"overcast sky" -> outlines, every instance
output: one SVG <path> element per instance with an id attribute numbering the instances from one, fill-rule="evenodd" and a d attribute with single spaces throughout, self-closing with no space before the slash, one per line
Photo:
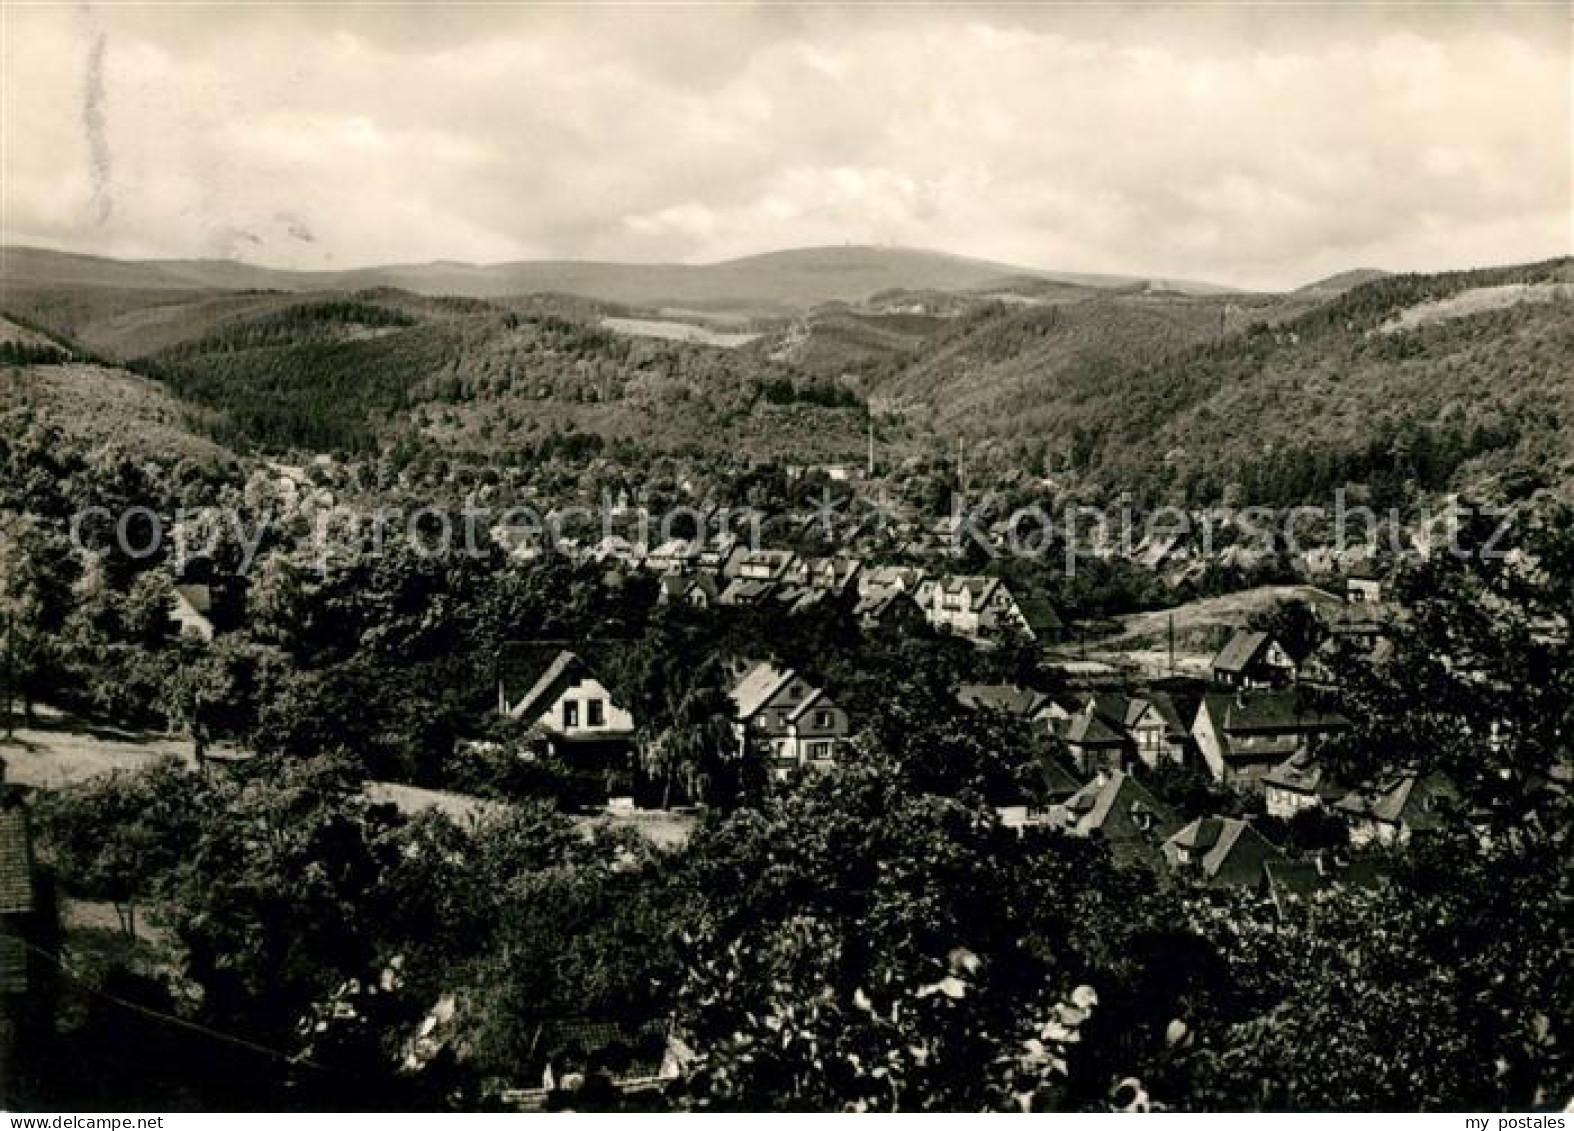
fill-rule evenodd
<path id="1" fill-rule="evenodd" d="M 791 246 L 871 242 L 926 247 L 1044 268 L 1190 277 L 1245 286 L 1287 286 L 1354 266 L 1419 269 L 1526 260 L 1570 253 L 1573 126 L 1569 5 L 1453 9 L 1245 5 L 831 8 L 715 6 L 398 7 L 24 6 L 4 2 L 3 80 L 4 240 L 132 257 L 220 256 L 286 267 L 339 267 L 380 262 L 581 258 L 702 262 Z"/>

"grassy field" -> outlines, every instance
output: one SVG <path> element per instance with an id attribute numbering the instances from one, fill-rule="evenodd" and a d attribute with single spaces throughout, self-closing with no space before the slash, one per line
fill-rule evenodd
<path id="1" fill-rule="evenodd" d="M 1343 604 L 1338 597 L 1314 586 L 1304 585 L 1260 586 L 1240 592 L 1200 599 L 1168 608 L 1126 615 L 1118 618 L 1121 625 L 1120 632 L 1096 642 L 1100 649 L 1123 645 L 1135 648 L 1166 645 L 1172 617 L 1177 640 L 1194 639 L 1200 634 L 1216 631 L 1225 632 L 1244 626 L 1253 614 L 1268 611 L 1282 601 L 1304 601 L 1315 608 Z"/>
<path id="2" fill-rule="evenodd" d="M 141 769 L 163 758 L 174 757 L 194 767 L 195 761 L 192 742 L 184 737 L 152 732 L 138 732 L 70 720 L 41 708 L 40 717 L 30 725 L 18 727 L 9 741 L 0 737 L 0 756 L 6 763 L 6 781 L 39 789 L 57 789 L 112 771 Z"/>
<path id="3" fill-rule="evenodd" d="M 1109 636 L 1087 642 L 1085 650 L 1075 654 L 1113 665 L 1118 669 L 1153 678 L 1169 675 L 1207 676 L 1212 658 L 1234 630 L 1245 626 L 1252 614 L 1269 611 L 1281 601 L 1303 601 L 1318 609 L 1343 604 L 1337 597 L 1312 585 L 1261 586 L 1247 591 L 1206 598 L 1163 609 L 1125 615 L 1117 618 L 1120 628 Z M 1172 622 L 1175 645 L 1172 670 L 1169 644 Z"/>
<path id="4" fill-rule="evenodd" d="M 739 347 L 757 339 L 760 335 L 755 333 L 715 331 L 706 327 L 678 321 L 613 317 L 602 318 L 601 325 L 618 333 L 639 337 L 650 337 L 730 349 Z"/>
<path id="5" fill-rule="evenodd" d="M 196 759 L 190 739 L 153 732 L 136 732 L 74 720 L 43 708 L 34 724 L 17 728 L 10 740 L 0 739 L 0 757 L 5 760 L 7 782 L 50 791 L 117 770 L 134 771 L 171 756 L 194 768 Z M 369 782 L 366 793 L 374 801 L 391 803 L 409 816 L 433 808 L 462 825 L 504 808 L 504 803 L 463 794 L 388 782 Z M 685 843 L 696 821 L 692 815 L 671 812 L 609 810 L 605 813 L 576 816 L 574 822 L 587 832 L 596 828 L 632 828 L 658 847 L 672 848 Z M 216 744 L 209 749 L 217 756 L 239 754 L 235 748 Z"/>

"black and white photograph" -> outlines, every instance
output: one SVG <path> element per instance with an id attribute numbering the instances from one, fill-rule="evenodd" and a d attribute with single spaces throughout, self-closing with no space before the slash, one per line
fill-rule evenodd
<path id="1" fill-rule="evenodd" d="M 1452 1131 L 1569 1131 L 1574 1083 L 1574 3 L 1279 0 L 991 2 L 0 0 L 0 1108 L 7 1128 L 162 1131 L 344 1113 L 352 1129 L 530 1113 L 1260 1114 L 1428 1113 Z"/>

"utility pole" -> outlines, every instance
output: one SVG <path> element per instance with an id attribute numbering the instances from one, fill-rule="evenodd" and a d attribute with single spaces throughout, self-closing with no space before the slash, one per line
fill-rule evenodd
<path id="1" fill-rule="evenodd" d="M 875 477 L 875 442 L 873 418 L 871 414 L 868 421 L 868 444 L 867 467 L 867 478 L 871 480 Z"/>
<path id="2" fill-rule="evenodd" d="M 1175 655 L 1175 625 L 1173 611 L 1168 615 L 1168 661 L 1169 673 L 1172 677 L 1176 674 Z"/>

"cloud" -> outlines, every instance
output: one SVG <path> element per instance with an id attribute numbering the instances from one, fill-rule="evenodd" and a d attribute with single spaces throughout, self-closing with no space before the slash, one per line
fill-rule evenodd
<path id="1" fill-rule="evenodd" d="M 115 7 L 86 19 L 58 8 L 8 8 L 3 68 L 5 239 L 127 255 L 231 255 L 294 268 L 396 261 L 549 257 L 705 261 L 799 244 L 888 241 L 1064 269 L 1198 277 L 1250 286 L 1284 286 L 1360 264 L 1413 269 L 1536 258 L 1570 252 L 1570 62 L 1566 16 L 1552 8 L 1175 8 L 393 7 Z"/>

